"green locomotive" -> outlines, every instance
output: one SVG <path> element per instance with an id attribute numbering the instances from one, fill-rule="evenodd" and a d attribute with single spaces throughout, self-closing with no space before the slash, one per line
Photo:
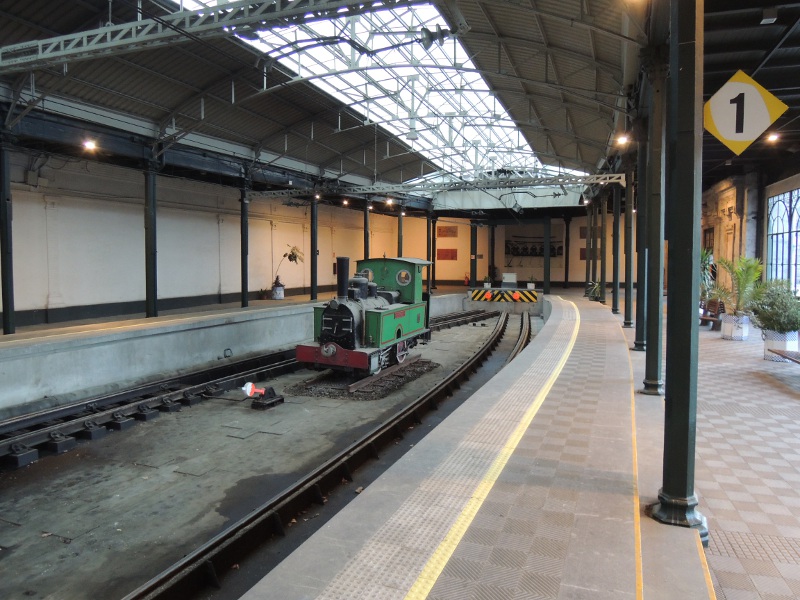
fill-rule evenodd
<path id="1" fill-rule="evenodd" d="M 411 349 L 421 340 L 429 337 L 427 302 L 423 300 L 423 285 L 422 270 L 430 262 L 413 258 L 377 258 L 357 261 L 357 274 L 349 278 L 349 258 L 340 256 L 337 260 L 337 297 L 324 305 L 314 308 L 314 343 L 297 345 L 296 356 L 298 361 L 317 368 L 332 368 L 366 375 L 376 373 L 385 367 L 403 362 Z"/>

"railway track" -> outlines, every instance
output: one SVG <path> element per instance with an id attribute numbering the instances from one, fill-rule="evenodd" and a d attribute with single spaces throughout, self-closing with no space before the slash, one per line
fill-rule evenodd
<path id="1" fill-rule="evenodd" d="M 37 460 L 42 452 L 57 454 L 74 449 L 79 439 L 95 440 L 105 436 L 111 430 L 125 430 L 139 421 L 151 420 L 163 412 L 173 412 L 233 389 L 242 387 L 247 380 L 262 380 L 299 369 L 300 365 L 294 360 L 292 352 L 278 352 L 189 375 L 181 376 L 55 408 L 13 418 L 0 423 L 0 458 L 7 467 L 18 468 Z"/>
<path id="2" fill-rule="evenodd" d="M 352 481 L 354 472 L 361 466 L 379 456 L 380 449 L 402 437 L 405 430 L 420 423 L 425 412 L 434 410 L 477 370 L 501 341 L 508 325 L 508 313 L 502 313 L 493 332 L 472 358 L 445 378 L 434 388 L 416 399 L 282 492 L 276 495 L 229 528 L 215 536 L 173 565 L 126 596 L 123 600 L 145 600 L 191 598 L 210 588 L 220 588 L 230 565 L 237 563 L 276 536 L 284 536 L 289 523 L 310 506 L 324 504 L 326 494 L 344 481 Z M 520 317 L 519 334 L 509 360 L 523 349 L 530 338 L 530 320 L 527 314 Z"/>
<path id="3" fill-rule="evenodd" d="M 0 460 L 6 468 L 20 468 L 37 460 L 44 454 L 60 454 L 75 448 L 79 440 L 98 440 L 112 430 L 123 431 L 138 422 L 151 420 L 163 412 L 173 412 L 243 386 L 248 381 L 264 380 L 302 368 L 295 360 L 293 351 L 282 351 L 156 382 L 13 418 L 0 423 Z M 494 317 L 498 313 L 487 313 L 483 311 L 470 311 L 432 319 L 431 328 L 437 330 Z"/>

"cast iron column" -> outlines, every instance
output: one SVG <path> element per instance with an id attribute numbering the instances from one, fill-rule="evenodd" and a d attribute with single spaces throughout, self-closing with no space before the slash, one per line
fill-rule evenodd
<path id="1" fill-rule="evenodd" d="M 635 338 L 633 350 L 640 351 L 646 351 L 647 299 L 647 274 L 648 250 L 646 241 L 647 219 L 647 202 L 646 202 L 648 186 L 647 177 L 647 149 L 648 145 L 647 128 L 641 120 L 634 120 L 634 130 L 638 141 L 637 166 L 637 182 L 636 201 L 637 205 L 636 222 L 636 255 L 637 265 L 636 288 L 636 307 Z"/>
<path id="2" fill-rule="evenodd" d="M 708 530 L 705 518 L 697 509 L 698 500 L 694 490 L 696 430 L 698 344 L 698 328 L 697 309 L 699 298 L 701 224 L 701 168 L 703 125 L 703 0 L 671 0 L 669 111 L 668 115 L 669 221 L 669 279 L 668 302 L 670 317 L 667 321 L 667 352 L 663 473 L 663 484 L 658 496 L 660 503 L 654 507 L 653 517 L 662 522 L 697 529 L 704 546 L 708 545 Z"/>
<path id="3" fill-rule="evenodd" d="M 401 211 L 398 213 L 397 226 L 397 257 L 403 257 L 403 229 L 404 219 L 403 210 L 401 207 Z"/>
<path id="4" fill-rule="evenodd" d="M 565 229 L 564 246 L 564 251 L 563 255 L 564 259 L 564 278 L 563 287 L 567 288 L 569 285 L 570 238 L 570 229 L 571 217 L 565 215 L 564 220 Z"/>
<path id="5" fill-rule="evenodd" d="M 586 227 L 585 258 L 585 289 L 584 296 L 588 298 L 589 292 L 589 284 L 591 281 L 591 254 L 592 250 L 591 245 L 591 236 L 592 228 L 591 224 L 592 208 L 588 203 L 585 207 L 587 215 L 586 216 L 586 221 L 587 225 Z"/>
<path id="6" fill-rule="evenodd" d="M 602 193 L 599 204 L 600 220 L 599 222 L 601 239 L 600 244 L 600 262 L 601 280 L 600 295 L 599 300 L 602 304 L 606 303 L 607 264 L 607 193 Z"/>
<path id="7" fill-rule="evenodd" d="M 426 267 L 427 275 L 427 293 L 431 294 L 432 268 L 433 261 L 432 256 L 432 213 L 428 212 L 426 216 L 426 259 L 430 264 Z"/>
<path id="8" fill-rule="evenodd" d="M 667 66 L 658 54 L 653 56 L 653 63 L 648 72 L 652 86 L 652 98 L 649 123 L 650 127 L 648 160 L 647 233 L 648 258 L 647 265 L 648 276 L 647 285 L 647 311 L 645 376 L 641 393 L 653 395 L 663 395 L 662 363 L 663 285 L 664 245 L 664 204 L 663 200 L 664 184 L 664 109 L 666 90 L 666 74 Z"/>
<path id="9" fill-rule="evenodd" d="M 247 195 L 248 183 L 247 177 L 245 174 L 240 191 L 240 267 L 241 289 L 241 307 L 249 307 L 249 300 L 248 296 L 249 290 L 249 199 Z"/>
<path id="10" fill-rule="evenodd" d="M 144 226 L 145 230 L 146 290 L 146 317 L 158 317 L 157 302 L 157 247 L 156 226 L 157 220 L 156 201 L 156 187 L 157 165 L 155 161 L 148 161 L 145 172 L 145 205 Z"/>
<path id="11" fill-rule="evenodd" d="M 619 299 L 620 279 L 619 275 L 620 257 L 620 243 L 621 189 L 619 185 L 615 185 L 612 191 L 613 194 L 612 199 L 613 223 L 612 228 L 612 314 L 619 314 Z"/>
<path id="12" fill-rule="evenodd" d="M 433 216 L 431 220 L 432 251 L 432 280 L 431 289 L 437 289 L 436 280 L 436 257 L 437 225 L 438 217 Z"/>
<path id="13" fill-rule="evenodd" d="M 12 201 L 10 183 L 10 149 L 3 139 L 0 139 L 0 279 L 2 283 L 2 302 L 3 334 L 15 334 L 14 281 L 13 273 L 12 232 Z"/>
<path id="14" fill-rule="evenodd" d="M 550 294 L 551 280 L 551 220 L 548 216 L 544 221 L 544 264 L 543 287 L 543 294 Z"/>
<path id="15" fill-rule="evenodd" d="M 625 163 L 626 197 L 625 214 L 624 218 L 625 226 L 625 300 L 623 327 L 628 328 L 632 327 L 633 323 L 632 317 L 634 300 L 633 297 L 633 263 L 634 259 L 633 250 L 633 208 L 634 200 L 632 160 L 627 156 Z"/>
<path id="16" fill-rule="evenodd" d="M 599 255 L 598 240 L 598 233 L 599 213 L 598 209 L 599 203 L 599 198 L 593 199 L 591 207 L 592 211 L 592 222 L 590 234 L 592 251 L 591 274 L 591 282 L 598 282 L 598 274 L 597 263 Z"/>
<path id="17" fill-rule="evenodd" d="M 363 212 L 364 247 L 364 259 L 370 258 L 370 219 L 369 215 L 370 211 L 370 204 L 369 200 L 365 200 Z"/>
<path id="18" fill-rule="evenodd" d="M 495 257 L 496 231 L 496 225 L 490 225 L 489 228 L 489 276 L 491 281 L 491 285 L 494 285 L 495 276 L 496 272 Z"/>
<path id="19" fill-rule="evenodd" d="M 311 245 L 310 268 L 310 300 L 314 301 L 318 299 L 318 258 L 319 251 L 318 238 L 319 234 L 318 221 L 318 213 L 319 201 L 315 196 L 311 201 L 311 212 L 310 217 L 311 221 L 310 228 L 310 241 Z"/>
<path id="20" fill-rule="evenodd" d="M 470 223 L 470 287 L 476 287 L 477 275 L 477 225 L 474 221 Z"/>

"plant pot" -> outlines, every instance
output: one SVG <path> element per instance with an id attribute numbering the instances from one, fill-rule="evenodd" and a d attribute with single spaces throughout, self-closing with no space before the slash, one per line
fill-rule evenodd
<path id="1" fill-rule="evenodd" d="M 534 290 L 535 288 L 535 283 L 529 282 L 526 285 L 528 290 Z"/>
<path id="2" fill-rule="evenodd" d="M 491 288 L 491 283 L 489 282 L 484 282 L 483 285 L 484 288 L 487 289 Z"/>
<path id="3" fill-rule="evenodd" d="M 772 349 L 777 350 L 785 350 L 797 352 L 798 348 L 798 332 L 794 331 L 786 333 L 781 333 L 770 330 L 762 330 L 762 337 L 764 340 L 764 350 L 763 359 L 776 362 L 791 362 L 786 359 L 769 351 Z"/>
<path id="4" fill-rule="evenodd" d="M 747 315 L 735 315 L 726 313 L 721 315 L 721 330 L 723 339 L 740 341 L 748 339 L 750 320 Z"/>
<path id="5" fill-rule="evenodd" d="M 284 286 L 274 286 L 272 289 L 272 299 L 275 300 L 280 300 L 284 299 L 284 290 L 285 290 Z"/>

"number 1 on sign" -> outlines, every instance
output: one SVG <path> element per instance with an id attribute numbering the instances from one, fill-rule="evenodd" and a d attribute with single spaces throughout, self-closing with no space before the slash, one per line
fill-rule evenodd
<path id="1" fill-rule="evenodd" d="M 730 100 L 730 104 L 734 104 L 736 106 L 735 121 L 735 133 L 740 134 L 744 132 L 744 105 L 745 95 L 743 91 Z"/>

